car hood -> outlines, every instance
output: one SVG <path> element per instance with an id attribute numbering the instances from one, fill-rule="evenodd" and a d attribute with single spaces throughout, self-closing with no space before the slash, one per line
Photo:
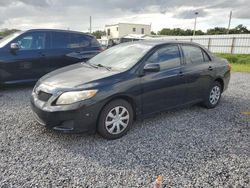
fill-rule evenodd
<path id="1" fill-rule="evenodd" d="M 78 88 L 90 82 L 99 80 L 100 79 L 117 74 L 118 73 L 120 72 L 116 71 L 109 71 L 104 68 L 95 68 L 87 64 L 83 63 L 79 63 L 77 64 L 71 65 L 57 70 L 47 74 L 39 80 L 40 84 L 42 84 L 59 88 Z"/>

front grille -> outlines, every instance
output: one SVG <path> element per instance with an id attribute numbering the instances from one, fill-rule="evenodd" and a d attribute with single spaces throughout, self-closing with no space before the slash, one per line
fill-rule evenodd
<path id="1" fill-rule="evenodd" d="M 49 100 L 52 95 L 52 94 L 47 93 L 43 91 L 39 91 L 37 96 L 39 100 L 46 102 Z"/>

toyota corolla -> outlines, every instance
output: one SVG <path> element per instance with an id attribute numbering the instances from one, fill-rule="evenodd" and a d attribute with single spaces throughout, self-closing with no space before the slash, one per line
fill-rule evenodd
<path id="1" fill-rule="evenodd" d="M 174 41 L 140 41 L 138 42 L 126 43 L 115 46 L 99 54 L 88 61 L 69 66 L 59 69 L 44 76 L 38 81 L 33 90 L 31 100 L 31 105 L 36 119 L 40 124 L 52 129 L 67 132 L 97 132 L 104 137 L 108 139 L 115 139 L 124 135 L 132 125 L 133 121 L 139 118 L 143 118 L 156 113 L 183 106 L 200 103 L 207 108 L 215 108 L 219 103 L 222 93 L 227 89 L 230 78 L 230 66 L 226 60 L 217 58 L 205 48 L 195 43 Z"/>

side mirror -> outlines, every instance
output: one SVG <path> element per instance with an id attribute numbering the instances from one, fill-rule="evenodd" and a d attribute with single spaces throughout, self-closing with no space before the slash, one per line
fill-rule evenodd
<path id="1" fill-rule="evenodd" d="M 145 65 L 143 70 L 145 71 L 143 72 L 159 72 L 160 70 L 160 65 L 158 65 L 160 64 L 150 63 Z"/>
<path id="2" fill-rule="evenodd" d="M 18 43 L 11 43 L 10 48 L 12 50 L 18 50 L 20 47 Z"/>

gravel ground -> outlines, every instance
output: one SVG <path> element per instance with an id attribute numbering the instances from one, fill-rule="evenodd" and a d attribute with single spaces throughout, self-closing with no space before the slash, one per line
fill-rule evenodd
<path id="1" fill-rule="evenodd" d="M 130 132 L 119 140 L 108 141 L 97 135 L 77 134 L 63 134 L 45 129 L 37 124 L 34 120 L 29 105 L 29 98 L 32 87 L 5 88 L 0 93 L 0 187 L 123 187 L 151 187 L 157 175 L 162 175 L 165 187 L 250 187 L 250 115 L 244 115 L 240 112 L 250 111 L 250 74 L 233 73 L 229 88 L 223 95 L 220 105 L 215 109 L 208 110 L 198 106 L 191 107 L 160 114 L 155 117 L 141 121 L 137 121 Z"/>

